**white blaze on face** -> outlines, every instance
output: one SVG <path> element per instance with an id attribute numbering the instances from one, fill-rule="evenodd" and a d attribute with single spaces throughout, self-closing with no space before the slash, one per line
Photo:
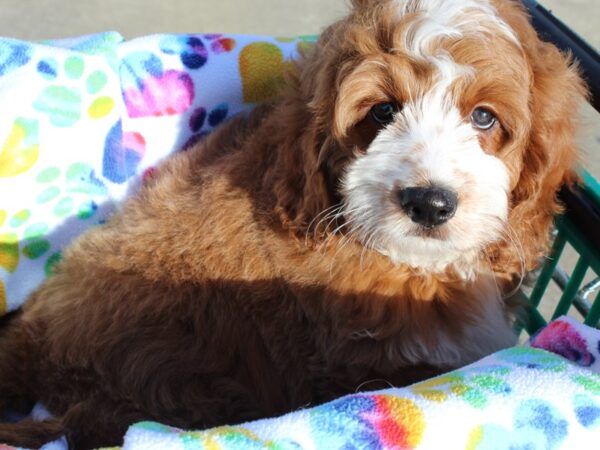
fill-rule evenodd
<path id="1" fill-rule="evenodd" d="M 495 9 L 488 0 L 395 0 L 397 4 L 400 18 L 412 14 L 417 16 L 403 31 L 404 48 L 412 54 L 427 57 L 430 53 L 431 47 L 439 38 L 460 37 L 467 33 L 471 34 L 475 33 L 497 35 L 502 34 L 518 45 L 520 45 L 513 31 L 497 14 Z"/>
<path id="2" fill-rule="evenodd" d="M 404 263 L 431 271 L 443 270 L 447 265 L 455 263 L 459 268 L 461 260 L 466 267 L 484 246 L 503 237 L 505 222 L 508 212 L 508 172 L 502 161 L 482 150 L 478 136 L 479 131 L 473 127 L 468 117 L 463 117 L 458 108 L 458 99 L 452 97 L 451 86 L 458 78 L 477 76 L 471 68 L 455 64 L 447 54 L 439 53 L 426 56 L 436 69 L 436 82 L 426 93 L 403 104 L 394 121 L 379 133 L 364 155 L 359 155 L 349 166 L 342 180 L 345 200 L 345 215 L 352 233 L 366 246 L 385 254 L 396 263 Z M 458 196 L 458 204 L 455 215 L 446 223 L 439 226 L 437 235 L 424 233 L 422 227 L 412 221 L 400 207 L 398 193 L 401 188 L 436 186 L 454 191 Z M 423 0 L 406 4 L 435 5 L 475 3 L 470 1 L 449 1 Z M 448 17 L 461 17 L 451 7 Z M 415 29 L 414 37 L 421 32 Z"/>

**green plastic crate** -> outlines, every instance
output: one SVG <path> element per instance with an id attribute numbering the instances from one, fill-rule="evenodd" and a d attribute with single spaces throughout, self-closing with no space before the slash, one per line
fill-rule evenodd
<path id="1" fill-rule="evenodd" d="M 566 187 L 561 190 L 561 197 L 567 208 L 566 214 L 556 219 L 556 235 L 551 252 L 542 267 L 538 277 L 529 295 L 522 291 L 518 294 L 530 305 L 525 322 L 521 327 L 531 335 L 548 323 L 540 312 L 540 306 L 548 302 L 547 288 L 553 279 L 562 290 L 562 294 L 549 320 L 567 314 L 581 318 L 586 324 L 598 327 L 600 318 L 600 293 L 591 298 L 600 286 L 598 278 L 600 271 L 600 184 L 587 171 L 581 171 L 581 184 L 571 189 Z M 542 5 L 543 0 L 521 0 L 532 18 L 532 24 L 542 39 L 551 42 L 563 51 L 572 55 L 577 61 L 582 75 L 588 85 L 590 95 L 589 100 L 592 107 L 600 113 L 600 56 L 598 52 Z M 578 255 L 578 261 L 569 274 L 558 266 L 559 259 L 568 242 Z M 582 287 L 583 279 L 591 270 L 595 275 L 594 281 Z"/>
<path id="2" fill-rule="evenodd" d="M 584 203 L 587 209 L 580 209 L 574 212 L 570 211 L 556 220 L 556 234 L 551 252 L 544 264 L 530 294 L 520 293 L 529 305 L 526 322 L 522 327 L 531 335 L 548 323 L 539 311 L 550 282 L 554 280 L 562 290 L 562 294 L 552 315 L 551 320 L 566 314 L 581 315 L 585 324 L 599 327 L 600 315 L 600 292 L 596 292 L 600 286 L 600 251 L 592 237 L 600 236 L 600 229 L 595 229 L 595 235 L 589 234 L 594 232 L 595 222 L 586 220 L 597 211 L 600 212 L 600 184 L 588 173 L 584 171 L 582 175 L 582 182 L 578 187 L 576 196 L 570 195 L 564 200 L 568 209 L 573 207 L 575 203 Z M 558 266 L 559 259 L 568 242 L 580 256 L 569 276 L 565 271 Z M 595 279 L 582 288 L 582 283 L 588 270 L 592 270 L 595 274 Z M 588 298 L 592 292 L 596 294 L 593 302 Z"/>

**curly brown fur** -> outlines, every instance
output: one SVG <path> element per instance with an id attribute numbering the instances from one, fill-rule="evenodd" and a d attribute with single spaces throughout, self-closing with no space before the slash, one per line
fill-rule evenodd
<path id="1" fill-rule="evenodd" d="M 519 6 L 512 1 L 494 2 L 502 18 L 513 28 L 524 48 L 521 53 L 505 42 L 498 46 L 500 63 L 521 63 L 527 98 L 515 98 L 523 91 L 505 92 L 507 108 L 516 116 L 503 132 L 482 138 L 483 146 L 494 151 L 512 173 L 508 223 L 524 250 L 520 255 L 509 241 L 493 242 L 480 250 L 478 258 L 491 264 L 482 269 L 474 265 L 475 276 L 465 278 L 453 264 L 438 272 L 399 264 L 352 236 L 341 216 L 327 217 L 327 210 L 345 199 L 338 183 L 349 163 L 368 147 L 379 131 L 367 118 L 365 101 L 381 101 L 371 86 L 389 83 L 385 90 L 400 89 L 391 75 L 355 71 L 363 59 L 375 56 L 386 62 L 386 73 L 407 60 L 393 51 L 395 32 L 407 23 L 395 23 L 389 10 L 394 2 L 355 1 L 353 15 L 327 29 L 315 49 L 302 60 L 281 99 L 229 122 L 193 148 L 170 159 L 108 223 L 85 234 L 67 250 L 57 272 L 40 287 L 0 334 L 0 397 L 5 403 L 40 400 L 57 418 L 39 423 L 0 424 L 0 439 L 15 445 L 36 446 L 65 432 L 74 449 L 119 444 L 127 425 L 140 420 L 156 420 L 179 427 L 202 428 L 272 416 L 352 392 L 369 380 L 384 379 L 399 387 L 469 362 L 512 343 L 508 313 L 490 295 L 498 285 L 509 290 L 546 250 L 552 217 L 560 208 L 554 193 L 569 176 L 574 157 L 572 110 L 584 91 L 576 72 L 555 48 L 538 40 Z M 464 41 L 446 47 L 457 58 L 470 58 L 474 42 Z M 411 71 L 425 83 L 430 69 L 415 60 Z"/>

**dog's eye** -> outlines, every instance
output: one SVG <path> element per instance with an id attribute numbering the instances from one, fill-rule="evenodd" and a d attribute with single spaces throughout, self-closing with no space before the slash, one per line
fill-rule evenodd
<path id="1" fill-rule="evenodd" d="M 380 103 L 373 106 L 370 111 L 370 114 L 375 121 L 382 125 L 386 125 L 392 122 L 394 115 L 397 111 L 397 106 L 393 103 L 387 102 L 385 103 Z"/>
<path id="2" fill-rule="evenodd" d="M 479 129 L 483 130 L 487 130 L 493 127 L 497 120 L 493 113 L 487 109 L 480 107 L 474 109 L 471 115 L 471 120 L 474 126 Z"/>

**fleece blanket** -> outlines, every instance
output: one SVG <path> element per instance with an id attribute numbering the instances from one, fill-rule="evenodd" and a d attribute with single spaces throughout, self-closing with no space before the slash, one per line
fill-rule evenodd
<path id="1" fill-rule="evenodd" d="M 309 39 L 214 35 L 156 35 L 126 42 L 115 32 L 79 38 L 35 44 L 0 38 L 0 313 L 16 309 L 53 269 L 64 247 L 84 230 L 106 221 L 119 203 L 160 160 L 205 135 L 225 119 L 275 95 L 287 63 Z M 124 438 L 123 449 L 328 449 L 557 449 L 591 449 L 600 446 L 600 333 L 564 318 L 551 324 L 531 340 L 531 347 L 508 349 L 458 371 L 406 388 L 351 395 L 321 406 L 262 421 L 204 431 L 179 430 L 148 421 L 131 427 Z M 65 450 L 64 439 L 45 445 L 44 450 Z M 33 414 L 41 419 L 46 413 L 39 407 Z"/>
<path id="2" fill-rule="evenodd" d="M 134 189 L 142 175 L 162 159 L 206 134 L 225 119 L 246 110 L 276 94 L 286 66 L 307 40 L 255 36 L 195 35 L 157 35 L 124 42 L 119 33 L 110 33 L 36 44 L 0 38 L 0 313 L 16 309 L 52 270 L 65 246 L 86 229 L 106 220 L 122 198 Z"/>
<path id="3" fill-rule="evenodd" d="M 570 318 L 564 317 L 551 323 L 531 339 L 529 346 L 512 348 L 499 352 L 465 368 L 401 389 L 390 389 L 369 393 L 357 393 L 314 408 L 298 411 L 279 418 L 263 420 L 238 426 L 222 427 L 205 431 L 185 431 L 150 422 L 139 423 L 130 428 L 124 439 L 123 450 L 160 449 L 186 450 L 299 449 L 355 450 L 362 449 L 421 449 L 508 450 L 577 449 L 600 449 L 600 331 L 583 325 Z"/>
<path id="4" fill-rule="evenodd" d="M 583 325 L 567 316 L 551 323 L 530 340 L 529 345 L 501 351 L 467 367 L 411 386 L 350 395 L 323 405 L 290 413 L 281 417 L 201 431 L 181 430 L 153 422 L 141 422 L 131 426 L 124 437 L 122 450 L 247 450 L 258 449 L 285 450 L 315 449 L 332 450 L 407 450 L 411 449 L 430 450 L 450 449 L 473 450 L 595 450 L 600 448 L 600 331 Z M 43 446 L 41 450 L 67 450 L 66 441 L 62 439 Z M 0 445 L 0 449 L 11 450 L 10 447 Z M 45 415 L 36 410 L 39 418 Z"/>

